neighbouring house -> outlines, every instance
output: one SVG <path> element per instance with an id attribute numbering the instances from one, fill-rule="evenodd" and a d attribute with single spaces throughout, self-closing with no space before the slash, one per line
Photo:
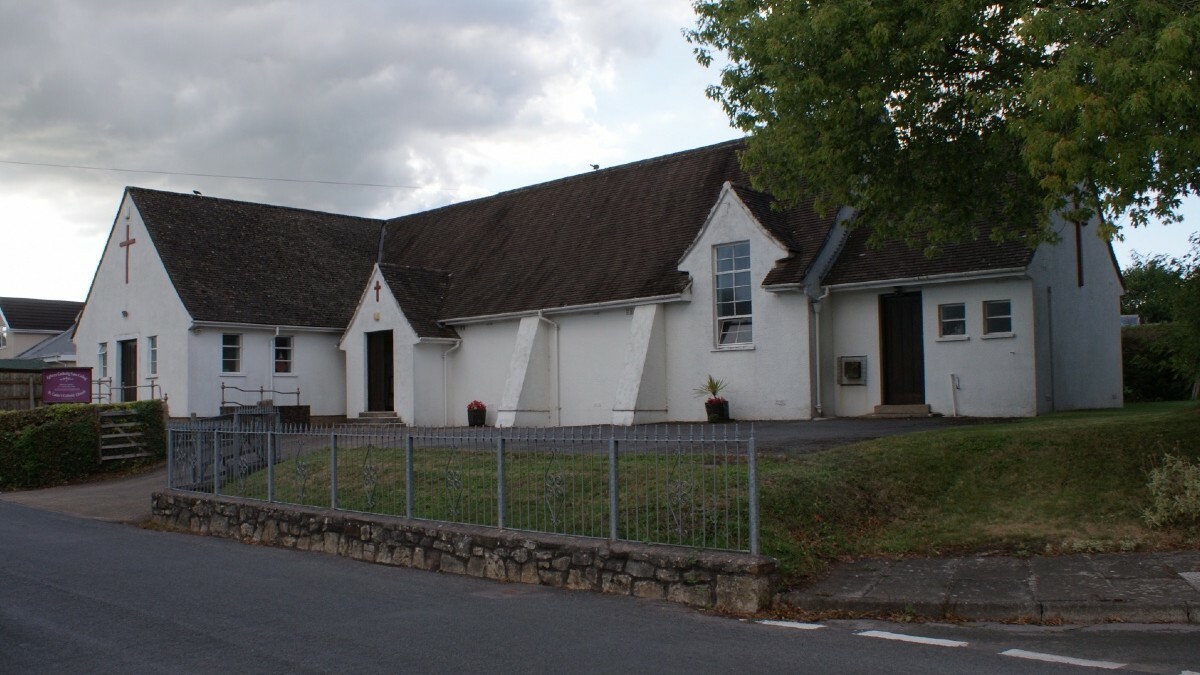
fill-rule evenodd
<path id="1" fill-rule="evenodd" d="M 78 363 L 112 379 L 120 398 L 138 397 L 151 382 L 170 397 L 172 415 L 213 415 L 224 403 L 296 402 L 311 406 L 313 416 L 384 416 L 419 425 L 465 425 L 468 401 L 484 401 L 491 425 L 625 424 L 706 419 L 694 391 L 709 374 L 727 381 L 732 416 L 742 419 L 797 419 L 889 413 L 1024 417 L 1054 410 L 1122 405 L 1119 299 L 1123 288 L 1110 246 L 1089 227 L 1054 220 L 1062 242 L 1032 249 L 1019 242 L 995 244 L 984 221 L 977 240 L 954 245 L 933 259 L 900 244 L 869 249 L 865 232 L 845 227 L 854 214 L 847 208 L 821 215 L 808 204 L 778 212 L 767 195 L 754 191 L 737 161 L 740 140 L 597 171 L 393 219 L 378 220 L 127 187 L 75 334 Z"/>
<path id="2" fill-rule="evenodd" d="M 19 359 L 32 359 L 41 361 L 49 366 L 66 367 L 75 365 L 75 350 L 73 341 L 74 325 L 55 335 L 49 337 L 22 352 L 15 357 Z"/>
<path id="3" fill-rule="evenodd" d="M 28 350 L 71 329 L 77 316 L 84 306 L 82 302 L 10 297 L 0 297 L 0 359 L 31 358 L 22 354 Z M 62 353 L 73 353 L 73 349 Z"/>

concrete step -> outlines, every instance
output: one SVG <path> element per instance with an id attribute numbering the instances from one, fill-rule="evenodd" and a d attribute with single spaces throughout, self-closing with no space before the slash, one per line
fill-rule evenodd
<path id="1" fill-rule="evenodd" d="M 347 418 L 345 423 L 349 425 L 370 425 L 374 424 L 399 425 L 405 424 L 395 411 L 365 411 L 360 413 L 358 417 Z"/>
<path id="2" fill-rule="evenodd" d="M 907 404 L 903 405 L 876 405 L 873 413 L 866 416 L 868 417 L 879 418 L 901 418 L 932 417 L 933 415 L 929 404 Z"/>

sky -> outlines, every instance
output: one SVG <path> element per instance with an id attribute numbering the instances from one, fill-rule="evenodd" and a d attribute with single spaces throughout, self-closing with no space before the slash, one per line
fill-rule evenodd
<path id="1" fill-rule="evenodd" d="M 0 0 L 0 295 L 84 301 L 125 187 L 130 185 L 372 217 L 393 217 L 583 172 L 739 138 L 718 104 L 703 95 L 720 74 L 697 64 L 681 32 L 694 24 L 690 0 L 349 0 L 342 2 L 192 0 Z M 1185 223 L 1129 230 L 1115 248 L 1123 266 L 1133 253 L 1182 255 L 1200 219 L 1200 199 L 1184 205 Z"/>

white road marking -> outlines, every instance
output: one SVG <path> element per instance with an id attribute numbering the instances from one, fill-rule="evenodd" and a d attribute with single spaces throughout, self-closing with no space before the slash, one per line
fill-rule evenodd
<path id="1" fill-rule="evenodd" d="M 790 621 L 770 620 L 761 620 L 756 623 L 764 625 L 777 626 L 805 630 L 812 630 L 826 628 L 823 624 L 803 623 Z"/>
<path id="2" fill-rule="evenodd" d="M 1017 649 L 1012 649 L 999 653 L 1002 655 L 1033 660 L 1059 663 L 1104 669 L 1115 669 L 1122 668 L 1128 664 L 1095 660 L 1090 660 L 1028 651 Z"/>
<path id="3" fill-rule="evenodd" d="M 968 642 L 945 639 L 923 637 L 900 634 L 881 631 L 867 631 L 859 633 L 855 635 L 929 645 L 949 647 L 963 647 L 968 645 Z"/>

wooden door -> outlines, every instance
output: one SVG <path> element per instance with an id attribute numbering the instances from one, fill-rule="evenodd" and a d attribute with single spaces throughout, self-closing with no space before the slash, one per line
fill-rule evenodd
<path id="1" fill-rule="evenodd" d="M 136 401 L 138 397 L 137 382 L 137 340 L 118 341 L 120 356 L 120 379 L 121 401 Z"/>
<path id="2" fill-rule="evenodd" d="M 922 325 L 922 301 L 920 292 L 880 295 L 882 403 L 888 405 L 924 404 L 924 390 L 923 334 Z"/>
<path id="3" fill-rule="evenodd" d="M 394 371 L 393 348 L 393 334 L 391 330 L 367 333 L 367 411 L 394 411 Z"/>

